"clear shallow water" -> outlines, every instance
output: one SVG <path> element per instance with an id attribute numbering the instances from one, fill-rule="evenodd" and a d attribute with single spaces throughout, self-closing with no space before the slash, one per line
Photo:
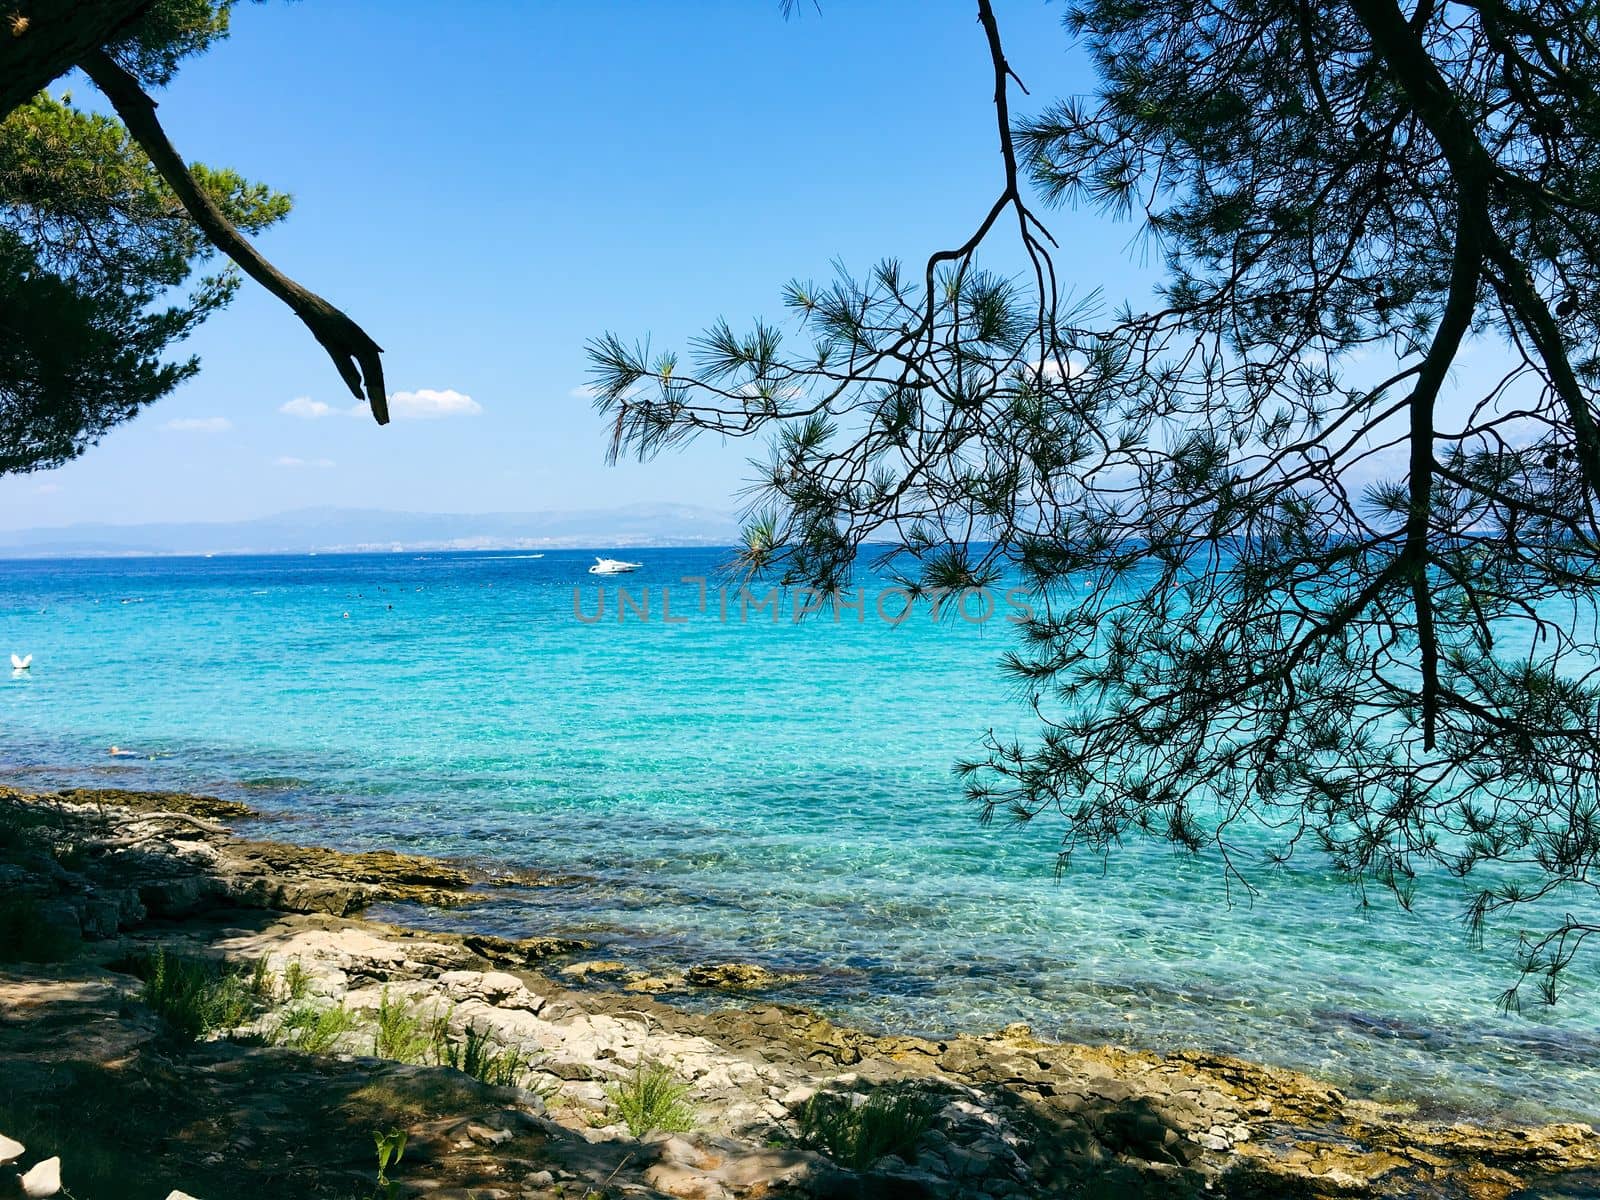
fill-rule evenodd
<path id="1" fill-rule="evenodd" d="M 990 729 L 1026 735 L 1032 725 L 993 666 L 1009 637 L 1005 624 L 864 621 L 739 619 L 697 614 L 681 576 L 708 574 L 724 551 L 641 550 L 644 570 L 616 581 L 586 576 L 589 554 L 447 554 L 0 563 L 0 653 L 33 652 L 33 671 L 0 681 L 0 768 L 10 783 L 189 788 L 240 797 L 289 821 L 265 826 L 272 837 L 482 858 L 585 875 L 586 881 L 449 917 L 509 935 L 561 932 L 591 936 L 642 964 L 742 958 L 816 974 L 788 996 L 857 1022 L 917 1031 L 982 1030 L 1023 1019 L 1044 1035 L 1155 1048 L 1202 1046 L 1316 1071 L 1363 1090 L 1478 1112 L 1591 1118 L 1600 1111 L 1600 978 L 1575 973 L 1561 1007 L 1501 1017 L 1492 999 L 1510 980 L 1509 930 L 1474 950 L 1460 922 L 1456 884 L 1425 880 L 1415 914 L 1357 908 L 1351 893 L 1306 864 L 1268 878 L 1252 904 L 1226 905 L 1217 864 L 1141 844 L 1054 881 L 1055 830 L 980 829 L 949 769 Z M 652 592 L 654 621 L 616 622 L 616 584 Z M 661 586 L 673 585 L 674 625 L 660 621 Z M 593 617 L 603 582 L 609 618 L 587 625 L 573 611 Z M 112 743 L 156 757 L 110 760 Z"/>

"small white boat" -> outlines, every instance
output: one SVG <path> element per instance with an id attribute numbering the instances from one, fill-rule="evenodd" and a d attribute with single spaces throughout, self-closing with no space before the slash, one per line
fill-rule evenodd
<path id="1" fill-rule="evenodd" d="M 632 572 L 640 568 L 642 564 L 597 556 L 595 563 L 588 569 L 588 573 L 596 575 L 612 575 Z"/>
<path id="2" fill-rule="evenodd" d="M 16 670 L 26 670 L 31 668 L 32 660 L 33 657 L 31 653 L 25 656 L 19 656 L 13 652 L 10 657 L 12 667 Z"/>

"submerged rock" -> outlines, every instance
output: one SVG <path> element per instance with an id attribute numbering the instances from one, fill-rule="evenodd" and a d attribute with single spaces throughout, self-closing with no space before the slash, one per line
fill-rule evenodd
<path id="1" fill-rule="evenodd" d="M 260 815 L 248 805 L 238 801 L 196 794 L 115 789 L 95 789 L 78 788 L 59 791 L 48 797 L 65 803 L 126 810 L 130 812 L 180 814 L 215 820 L 254 818 Z M 16 796 L 29 795 L 6 789 L 0 789 Z"/>
<path id="2" fill-rule="evenodd" d="M 624 977 L 624 991 L 650 995 L 656 995 L 682 990 L 684 986 L 684 975 L 679 972 L 654 973 L 641 971 L 630 971 Z"/>
<path id="3" fill-rule="evenodd" d="M 1402 1107 L 1357 1099 L 1312 1077 L 1201 1051 L 1166 1054 L 1046 1042 L 1020 1024 L 987 1036 L 877 1036 L 794 1006 L 770 1003 L 701 1012 L 660 1003 L 644 993 L 694 987 L 748 993 L 801 979 L 748 963 L 707 963 L 682 973 L 646 974 L 610 958 L 572 962 L 548 976 L 531 969 L 548 957 L 593 948 L 586 941 L 418 931 L 348 918 L 336 910 L 376 897 L 483 894 L 474 868 L 384 852 L 360 855 L 241 841 L 180 814 L 135 809 L 108 826 L 92 802 L 41 801 L 44 838 L 91 848 L 70 871 L 30 847 L 6 860 L 5 886 L 95 926 L 105 941 L 84 943 L 73 963 L 0 968 L 0 1071 L 11 1107 L 33 1115 L 55 1103 L 75 1123 L 88 1102 L 118 1114 L 99 1131 L 133 1178 L 171 1180 L 200 1195 L 354 1195 L 369 1192 L 373 1130 L 408 1132 L 410 1147 L 398 1172 L 408 1193 L 545 1200 L 589 1194 L 788 1198 L 924 1196 L 1003 1200 L 1013 1197 L 1371 1197 L 1479 1200 L 1578 1194 L 1600 1174 L 1600 1134 L 1578 1123 L 1525 1128 L 1421 1120 Z M 268 1008 L 236 1032 L 252 1044 L 215 1040 L 179 1047 L 114 964 L 156 948 L 266 965 Z M 818 1094 L 850 1097 L 845 1113 L 901 1098 L 900 1137 L 865 1154 L 806 1122 L 807 1101 Z M 627 1135 L 618 1097 L 650 1077 L 682 1089 L 694 1132 L 637 1140 Z M 268 1045 L 292 1005 L 353 1023 L 320 1054 Z M 372 1056 L 380 1007 L 394 1023 L 384 1044 L 407 1064 Z"/>
<path id="4" fill-rule="evenodd" d="M 356 905 L 382 900 L 412 902 L 447 908 L 466 903 L 475 878 L 465 869 L 436 860 L 384 850 L 352 853 L 282 843 L 237 841 L 228 846 L 227 865 L 228 875 L 239 882 L 234 890 L 249 889 L 248 880 L 261 879 L 268 888 L 278 881 L 292 881 L 302 886 L 314 880 L 330 905 L 340 888 L 348 888 Z M 329 906 L 311 909 L 293 908 L 289 911 L 329 911 L 341 916 Z"/>
<path id="5" fill-rule="evenodd" d="M 468 949 L 495 964 L 511 966 L 533 966 L 551 957 L 594 950 L 594 943 L 586 940 L 556 937 L 531 937 L 514 940 L 491 935 L 469 934 L 462 937 L 462 942 Z"/>
<path id="6" fill-rule="evenodd" d="M 756 964 L 732 962 L 728 963 L 697 965 L 689 968 L 683 975 L 684 982 L 694 987 L 727 990 L 755 990 L 775 987 L 805 979 L 805 975 L 775 972 Z"/>

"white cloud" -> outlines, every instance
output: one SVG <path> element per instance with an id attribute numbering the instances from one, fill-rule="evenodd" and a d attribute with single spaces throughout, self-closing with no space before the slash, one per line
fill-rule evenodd
<path id="1" fill-rule="evenodd" d="M 50 482 L 39 484 L 36 489 L 37 493 L 44 495 L 56 494 L 62 491 L 62 486 L 56 483 Z"/>
<path id="2" fill-rule="evenodd" d="M 475 416 L 483 411 L 482 406 L 470 396 L 452 389 L 419 389 L 392 393 L 388 400 L 391 417 L 402 420 L 436 419 L 459 416 Z M 280 405 L 278 412 L 304 419 L 317 419 L 338 415 L 370 417 L 370 408 L 364 401 L 348 407 L 337 407 L 302 395 Z"/>
<path id="3" fill-rule="evenodd" d="M 311 468 L 324 469 L 333 468 L 336 464 L 332 459 L 322 458 L 308 460 L 303 458 L 291 456 L 281 456 L 273 461 L 273 465 L 284 468 L 295 469 Z"/>
<path id="4" fill-rule="evenodd" d="M 224 417 L 189 418 L 176 418 L 166 422 L 165 429 L 182 432 L 215 433 L 226 432 L 232 428 L 232 422 Z"/>
<path id="5" fill-rule="evenodd" d="M 325 402 L 316 401 L 304 396 L 292 399 L 280 406 L 278 412 L 306 419 L 314 419 L 332 415 L 336 410 Z"/>
<path id="6" fill-rule="evenodd" d="M 389 398 L 390 414 L 397 419 L 434 419 L 456 416 L 472 416 L 482 413 L 482 406 L 468 395 L 452 390 L 419 389 L 415 391 L 393 393 Z M 365 412 L 365 405 L 359 410 Z"/>
<path id="7" fill-rule="evenodd" d="M 598 394 L 597 389 L 589 385 L 582 385 L 571 390 L 569 394 L 572 397 L 578 399 L 594 399 Z"/>
<path id="8" fill-rule="evenodd" d="M 1068 353 L 1065 357 L 1065 366 L 1064 370 L 1061 362 L 1054 358 L 1047 361 L 1037 359 L 1029 360 L 1027 366 L 1031 369 L 1039 369 L 1043 361 L 1041 373 L 1048 378 L 1058 378 L 1077 379 L 1087 372 L 1087 364 L 1074 355 Z"/>

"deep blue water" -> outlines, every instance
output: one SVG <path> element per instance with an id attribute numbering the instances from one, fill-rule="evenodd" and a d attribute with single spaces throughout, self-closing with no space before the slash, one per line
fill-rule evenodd
<path id="1" fill-rule="evenodd" d="M 982 1030 L 1023 1019 L 1043 1034 L 1153 1048 L 1202 1046 L 1316 1071 L 1363 1091 L 1525 1117 L 1600 1113 L 1600 980 L 1588 967 L 1575 974 L 1563 1005 L 1502 1017 L 1492 1001 L 1511 978 L 1510 927 L 1474 949 L 1460 921 L 1457 884 L 1426 878 L 1412 915 L 1381 904 L 1365 910 L 1310 859 L 1269 877 L 1252 903 L 1226 903 L 1218 863 L 1140 844 L 1054 880 L 1055 829 L 980 828 L 950 768 L 976 753 L 985 730 L 1026 735 L 1032 722 L 994 666 L 1010 637 L 1002 609 L 987 624 L 842 614 L 793 623 L 793 597 L 777 622 L 730 602 L 726 621 L 679 577 L 710 574 L 726 551 L 638 550 L 642 571 L 605 582 L 584 573 L 593 556 L 576 552 L 0 562 L 0 653 L 33 652 L 33 670 L 0 680 L 0 768 L 9 783 L 187 788 L 243 798 L 271 815 L 266 836 L 496 860 L 586 876 L 585 880 L 449 917 L 509 935 L 561 932 L 592 936 L 641 965 L 741 958 L 815 975 L 787 996 L 857 1022 L 920 1031 Z M 617 620 L 617 584 L 652 595 L 651 620 Z M 671 590 L 675 623 L 661 620 L 661 587 Z M 109 759 L 113 743 L 142 757 Z"/>

